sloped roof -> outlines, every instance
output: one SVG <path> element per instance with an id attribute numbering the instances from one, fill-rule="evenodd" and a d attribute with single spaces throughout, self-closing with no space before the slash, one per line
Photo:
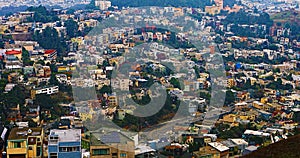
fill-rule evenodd
<path id="1" fill-rule="evenodd" d="M 52 49 L 48 49 L 50 50 L 45 50 L 45 52 L 43 53 L 47 54 L 51 54 L 56 52 L 56 50 Z"/>
<path id="2" fill-rule="evenodd" d="M 8 55 L 13 55 L 22 54 L 22 51 L 12 50 L 10 51 L 6 51 L 5 54 Z"/>

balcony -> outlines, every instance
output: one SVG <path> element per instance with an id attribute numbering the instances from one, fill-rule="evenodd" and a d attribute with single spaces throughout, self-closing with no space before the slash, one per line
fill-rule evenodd
<path id="1" fill-rule="evenodd" d="M 27 153 L 27 149 L 24 147 L 22 148 L 7 148 L 7 152 L 8 156 L 10 154 L 26 154 Z"/>

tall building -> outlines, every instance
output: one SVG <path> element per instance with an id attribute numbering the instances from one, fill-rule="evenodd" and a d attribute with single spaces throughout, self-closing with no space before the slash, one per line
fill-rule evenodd
<path id="1" fill-rule="evenodd" d="M 48 137 L 48 158 L 80 158 L 81 156 L 81 130 L 79 129 L 75 129 L 61 130 L 55 129 L 50 131 L 50 135 Z"/>
<path id="2" fill-rule="evenodd" d="M 43 148 L 43 144 L 44 132 L 42 128 L 27 128 L 29 127 L 24 128 L 18 127 L 16 127 L 11 130 L 7 142 L 7 147 L 6 151 L 7 153 L 7 158 L 42 158 Z"/>
<path id="3" fill-rule="evenodd" d="M 110 6 L 111 8 L 111 2 L 110 1 L 102 0 L 96 0 L 95 2 L 95 6 L 99 7 L 101 11 L 102 10 L 107 10 Z"/>

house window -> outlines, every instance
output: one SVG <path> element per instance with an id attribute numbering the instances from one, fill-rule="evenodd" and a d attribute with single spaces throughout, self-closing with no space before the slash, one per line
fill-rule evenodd
<path id="1" fill-rule="evenodd" d="M 59 150 L 61 152 L 75 152 L 80 151 L 80 147 L 60 147 Z"/>
<path id="2" fill-rule="evenodd" d="M 127 156 L 126 153 L 122 153 L 121 152 L 120 157 L 126 157 Z"/>
<path id="3" fill-rule="evenodd" d="M 14 148 L 21 148 L 21 142 L 14 142 Z"/>
<path id="4" fill-rule="evenodd" d="M 59 150 L 61 152 L 67 152 L 67 147 L 60 147 Z"/>
<path id="5" fill-rule="evenodd" d="M 57 153 L 50 153 L 50 158 L 58 158 L 58 157 Z"/>
<path id="6" fill-rule="evenodd" d="M 118 156 L 118 153 L 112 153 L 112 157 L 115 158 L 119 157 Z"/>
<path id="7" fill-rule="evenodd" d="M 108 149 L 94 149 L 93 148 L 92 153 L 93 156 L 98 155 L 109 155 L 110 154 L 110 150 Z"/>
<path id="8" fill-rule="evenodd" d="M 37 149 L 37 153 L 36 153 L 38 158 L 38 156 L 41 156 L 42 151 L 41 153 L 42 149 L 42 147 L 38 146 Z"/>
<path id="9" fill-rule="evenodd" d="M 28 150 L 33 150 L 32 146 L 30 146 L 29 145 Z"/>
<path id="10" fill-rule="evenodd" d="M 58 137 L 56 136 L 50 136 L 50 140 L 58 140 Z"/>

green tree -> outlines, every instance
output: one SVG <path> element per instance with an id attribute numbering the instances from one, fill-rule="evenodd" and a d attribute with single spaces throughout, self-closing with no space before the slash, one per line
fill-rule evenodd
<path id="1" fill-rule="evenodd" d="M 60 19 L 59 20 L 58 16 L 51 12 L 46 9 L 46 7 L 39 5 L 41 6 L 35 7 L 31 7 L 27 8 L 27 11 L 34 12 L 34 16 L 33 17 L 29 17 L 28 16 L 27 21 L 32 22 L 40 22 L 44 23 L 51 22 L 59 21 Z"/>
<path id="2" fill-rule="evenodd" d="M 49 81 L 49 84 L 52 85 L 59 85 L 59 82 L 56 77 L 55 74 L 51 74 Z"/>
<path id="3" fill-rule="evenodd" d="M 3 49 L 5 45 L 3 41 L 0 41 L 0 48 Z"/>
<path id="4" fill-rule="evenodd" d="M 64 38 L 63 40 L 63 36 L 61 37 L 59 36 L 57 31 L 53 28 L 49 27 L 46 27 L 43 31 L 42 33 L 38 32 L 35 32 L 34 36 L 33 34 L 33 39 L 38 42 L 41 47 L 45 49 L 56 49 L 58 53 L 58 55 L 60 55 L 65 52 L 66 44 Z"/>
<path id="5" fill-rule="evenodd" d="M 274 71 L 272 72 L 276 73 L 280 73 L 280 69 L 278 68 L 276 68 L 272 70 Z"/>
<path id="6" fill-rule="evenodd" d="M 270 76 L 268 76 L 264 79 L 274 81 L 275 77 L 272 75 Z"/>
<path id="7" fill-rule="evenodd" d="M 234 103 L 235 99 L 235 95 L 234 94 L 231 90 L 227 90 L 226 93 L 225 101 L 225 105 L 229 105 L 233 103 Z"/>
<path id="8" fill-rule="evenodd" d="M 104 85 L 99 91 L 100 94 L 105 94 L 105 93 L 109 94 L 113 93 L 112 92 L 111 86 Z"/>
<path id="9" fill-rule="evenodd" d="M 219 44 L 223 43 L 223 39 L 219 36 L 218 35 L 215 39 L 215 43 Z"/>
<path id="10" fill-rule="evenodd" d="M 177 88 L 181 89 L 180 83 L 179 80 L 173 77 L 172 77 L 170 81 L 170 83 L 174 86 L 172 87 Z"/>
<path id="11" fill-rule="evenodd" d="M 243 89 L 247 89 L 251 88 L 251 80 L 249 79 L 247 79 L 243 87 Z"/>
<path id="12" fill-rule="evenodd" d="M 286 78 L 288 81 L 293 81 L 292 74 L 291 72 Z"/>
<path id="13" fill-rule="evenodd" d="M 32 62 L 31 63 L 29 52 L 24 48 L 22 48 L 22 59 L 23 63 L 25 66 L 29 66 Z"/>
<path id="14" fill-rule="evenodd" d="M 7 79 L 3 78 L 1 79 L 0 80 L 0 92 L 4 92 L 6 84 L 8 83 Z"/>
<path id="15" fill-rule="evenodd" d="M 66 28 L 66 32 L 68 37 L 71 38 L 76 37 L 78 33 L 78 30 L 79 26 L 77 22 L 72 19 L 67 19 L 69 20 L 65 21 L 64 25 Z"/>
<path id="16" fill-rule="evenodd" d="M 68 9 L 66 13 L 69 14 L 74 14 L 75 12 L 76 11 L 72 8 L 70 9 Z"/>

